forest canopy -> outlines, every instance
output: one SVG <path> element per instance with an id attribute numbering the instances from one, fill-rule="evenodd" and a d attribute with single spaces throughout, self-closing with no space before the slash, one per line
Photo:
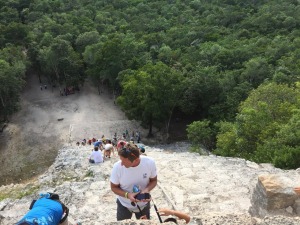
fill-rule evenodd
<path id="1" fill-rule="evenodd" d="M 117 102 L 129 117 L 136 118 L 149 128 L 149 135 L 152 135 L 152 126 L 163 127 L 168 134 L 170 121 L 175 111 L 186 117 L 198 118 L 187 130 L 189 138 L 195 146 L 201 146 L 224 156 L 239 156 L 259 162 L 271 162 L 283 168 L 295 168 L 300 166 L 300 160 L 294 162 L 299 154 L 300 137 L 296 130 L 299 119 L 299 88 L 297 84 L 300 75 L 300 2 L 295 0 L 248 1 L 236 0 L 213 1 L 195 0 L 191 1 L 179 0 L 158 1 L 134 0 L 68 0 L 64 1 L 52 0 L 0 0 L 0 121 L 4 121 L 17 110 L 26 72 L 33 71 L 39 76 L 44 75 L 50 84 L 60 88 L 82 85 L 87 77 L 91 78 L 97 86 L 105 82 L 118 97 Z M 266 109 L 278 113 L 283 109 L 281 117 L 266 113 Z M 265 95 L 274 99 L 269 102 L 262 101 Z M 274 100 L 280 97 L 284 100 L 281 104 Z M 284 95 L 285 91 L 291 95 Z"/>

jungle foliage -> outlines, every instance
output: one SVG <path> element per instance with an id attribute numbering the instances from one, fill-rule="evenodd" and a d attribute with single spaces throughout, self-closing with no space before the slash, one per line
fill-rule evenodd
<path id="1" fill-rule="evenodd" d="M 200 119 L 188 127 L 188 136 L 193 143 L 225 156 L 239 156 L 259 162 L 271 162 L 283 168 L 295 168 L 300 166 L 299 153 L 299 144 L 300 136 L 296 134 L 299 118 L 299 89 L 295 83 L 299 80 L 300 66 L 300 2 L 295 0 L 248 1 L 236 0 L 217 1 L 189 0 L 148 1 L 144 0 L 65 0 L 0 0 L 0 121 L 4 120 L 18 109 L 19 97 L 24 83 L 25 73 L 30 69 L 46 76 L 49 83 L 60 87 L 77 86 L 83 83 L 86 77 L 91 77 L 96 85 L 106 82 L 118 97 L 117 102 L 130 118 L 136 118 L 149 127 L 149 135 L 152 135 L 152 126 L 164 127 L 167 133 L 174 109 L 179 110 L 187 116 L 195 115 Z M 275 101 L 279 96 L 282 102 Z M 267 96 L 271 101 L 264 101 Z"/>

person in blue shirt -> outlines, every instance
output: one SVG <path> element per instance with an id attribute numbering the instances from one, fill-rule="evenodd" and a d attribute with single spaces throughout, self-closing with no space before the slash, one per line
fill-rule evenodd
<path id="1" fill-rule="evenodd" d="M 31 209 L 20 221 L 15 224 L 20 225 L 59 225 L 62 218 L 64 213 L 62 205 L 60 202 L 51 199 L 45 198 L 41 198 L 37 200 L 36 200 Z M 68 224 L 67 219 L 66 219 L 63 224 Z"/>
<path id="2" fill-rule="evenodd" d="M 96 140 L 98 141 L 94 142 L 94 147 L 96 147 L 101 148 L 102 144 L 102 141 L 100 140 Z"/>

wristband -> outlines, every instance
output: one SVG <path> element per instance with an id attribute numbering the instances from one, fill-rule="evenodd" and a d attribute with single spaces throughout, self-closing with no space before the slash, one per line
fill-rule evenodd
<path id="1" fill-rule="evenodd" d="M 129 199 L 128 198 L 128 192 L 125 192 L 125 198 Z"/>

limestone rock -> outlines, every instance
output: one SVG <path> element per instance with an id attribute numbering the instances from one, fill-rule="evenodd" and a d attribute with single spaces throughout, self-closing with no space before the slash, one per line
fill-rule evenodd
<path id="1" fill-rule="evenodd" d="M 158 173 L 158 186 L 150 191 L 157 208 L 171 208 L 184 211 L 192 217 L 191 225 L 281 225 L 285 224 L 300 225 L 300 217 L 292 217 L 288 211 L 294 213 L 300 211 L 300 201 L 296 200 L 292 206 L 292 200 L 287 204 L 283 204 L 284 201 L 279 198 L 279 203 L 260 200 L 260 196 L 271 197 L 274 190 L 280 189 L 283 194 L 278 196 L 290 198 L 289 194 L 292 187 L 299 186 L 300 174 L 297 170 L 284 171 L 269 165 L 261 165 L 241 159 L 220 157 L 212 155 L 204 156 L 194 153 L 188 152 L 189 144 L 177 144 L 169 146 L 153 147 L 145 146 L 147 155 L 155 160 Z M 47 191 L 58 193 L 61 200 L 70 208 L 69 221 L 74 222 L 79 221 L 86 225 L 155 225 L 160 224 L 152 206 L 151 211 L 151 221 L 139 221 L 135 220 L 116 222 L 116 197 L 110 189 L 109 177 L 114 163 L 119 160 L 116 156 L 106 160 L 103 164 L 93 165 L 89 163 L 87 159 L 91 153 L 91 146 L 66 146 L 59 150 L 56 160 L 45 173 L 29 183 L 9 185 L 0 187 L 0 196 L 8 196 L 0 202 L 0 225 L 7 225 L 14 224 L 27 212 L 31 201 L 38 197 L 39 193 Z M 279 204 L 286 216 L 275 215 L 261 206 L 259 210 L 265 209 L 265 217 L 261 218 L 254 217 L 248 212 L 251 205 L 251 197 L 258 198 L 253 206 L 256 207 L 263 203 L 274 207 Z M 273 174 L 279 177 L 281 182 L 274 183 L 275 178 L 260 177 L 259 182 L 261 187 L 259 191 L 260 195 L 250 194 L 257 189 L 257 180 L 260 174 Z M 263 192 L 266 185 L 268 192 Z"/>
<path id="2" fill-rule="evenodd" d="M 249 210 L 251 214 L 256 216 L 263 217 L 270 213 L 275 214 L 294 214 L 293 206 L 295 205 L 295 201 L 299 198 L 293 190 L 294 182 L 289 178 L 283 175 L 273 174 L 263 174 L 258 177 L 258 181 L 256 186 L 252 194 L 251 201 L 252 206 Z"/>

